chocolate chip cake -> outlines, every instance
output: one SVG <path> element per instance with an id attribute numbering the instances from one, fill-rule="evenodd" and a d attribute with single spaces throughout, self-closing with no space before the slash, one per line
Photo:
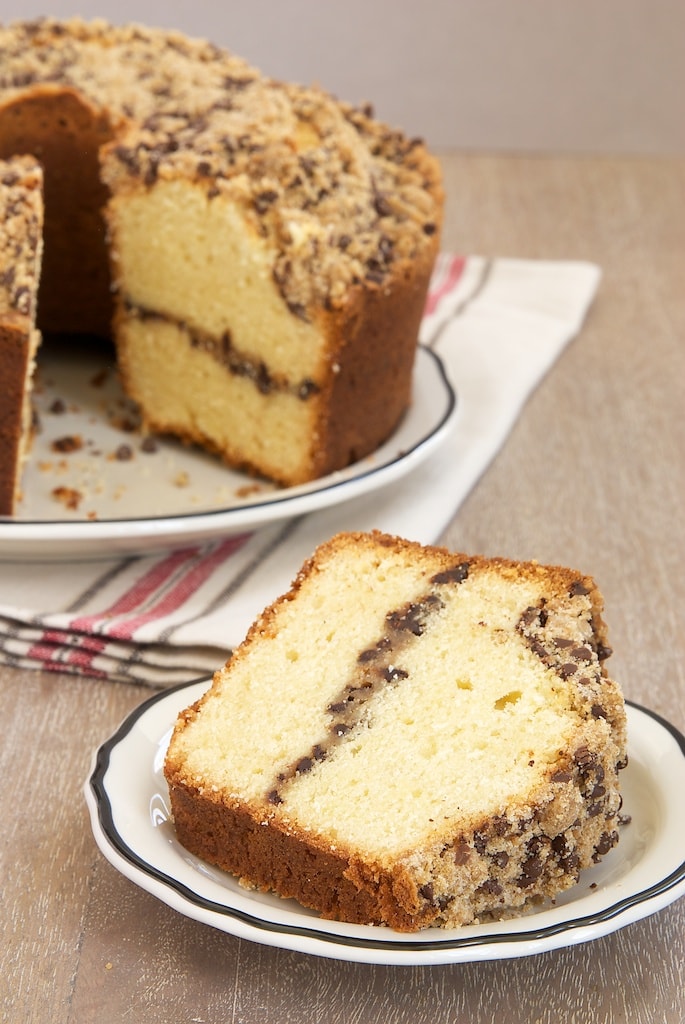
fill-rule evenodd
<path id="1" fill-rule="evenodd" d="M 48 331 L 113 334 L 124 386 L 140 407 L 146 429 L 170 433 L 214 451 L 229 463 L 289 486 L 314 479 L 367 455 L 390 435 L 408 406 L 417 334 L 440 233 L 443 199 L 438 164 L 422 143 L 380 123 L 369 110 L 339 102 L 324 92 L 268 79 L 243 60 L 207 42 L 140 26 L 114 27 L 102 21 L 38 19 L 0 29 L 0 157 L 30 152 L 40 159 L 46 178 L 45 256 L 40 289 L 39 326 Z M 11 367 L 2 365 L 2 382 L 18 387 Z"/>
<path id="2" fill-rule="evenodd" d="M 0 160 L 0 492 L 0 515 L 12 515 L 19 496 L 22 467 L 30 446 L 32 419 L 30 401 L 36 352 L 42 338 L 35 325 L 38 283 L 42 251 L 43 202 L 42 191 L 43 176 L 40 166 L 30 157 L 19 156 L 6 161 Z"/>
<path id="3" fill-rule="evenodd" d="M 202 699 L 179 715 L 164 765 L 178 839 L 190 852 L 234 874 L 247 886 L 294 898 L 328 918 L 411 931 L 430 926 L 449 928 L 517 912 L 573 886 L 581 870 L 597 862 L 617 843 L 620 803 L 618 772 L 626 763 L 626 718 L 621 691 L 603 669 L 609 651 L 600 595 L 592 579 L 570 569 L 459 554 L 378 534 L 340 534 L 319 548 L 301 570 L 289 591 L 263 613 Z"/>

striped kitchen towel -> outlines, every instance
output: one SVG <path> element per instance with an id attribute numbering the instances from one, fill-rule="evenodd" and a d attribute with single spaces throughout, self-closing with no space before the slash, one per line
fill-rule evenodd
<path id="1" fill-rule="evenodd" d="M 599 284 L 599 269 L 590 263 L 464 258 L 442 253 L 435 268 L 421 330 L 421 342 L 439 353 L 458 394 L 459 410 L 454 429 L 436 452 L 404 478 L 344 504 L 272 524 L 249 533 L 143 557 L 114 557 L 110 560 L 14 564 L 0 562 L 0 663 L 146 684 L 160 688 L 209 673 L 222 664 L 254 618 L 273 598 L 287 590 L 297 570 L 316 545 L 340 530 L 379 529 L 426 543 L 435 542 L 505 441 L 528 396 L 581 327 Z"/>

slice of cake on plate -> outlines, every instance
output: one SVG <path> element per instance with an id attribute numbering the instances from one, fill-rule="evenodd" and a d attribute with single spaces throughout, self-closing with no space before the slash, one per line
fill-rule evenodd
<path id="1" fill-rule="evenodd" d="M 608 650 L 600 594 L 591 578 L 568 569 L 457 554 L 378 534 L 340 534 L 320 547 L 299 573 L 290 591 L 266 610 L 203 697 L 179 716 L 164 765 L 178 838 L 192 853 L 238 876 L 243 884 L 294 898 L 328 918 L 411 931 L 430 926 L 453 927 L 517 910 L 567 889 L 618 842 L 619 770 L 626 764 L 626 719 L 621 691 L 603 669 Z"/>

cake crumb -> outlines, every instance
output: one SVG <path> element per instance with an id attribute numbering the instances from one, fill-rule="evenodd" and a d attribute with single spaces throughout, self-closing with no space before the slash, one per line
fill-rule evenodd
<path id="1" fill-rule="evenodd" d="M 65 453 L 69 453 L 83 449 L 83 439 L 78 435 L 67 435 L 56 439 L 51 444 L 51 449 L 56 452 Z"/>
<path id="2" fill-rule="evenodd" d="M 58 486 L 51 491 L 52 497 L 66 508 L 73 511 L 78 509 L 83 496 L 77 489 L 63 486 Z"/>

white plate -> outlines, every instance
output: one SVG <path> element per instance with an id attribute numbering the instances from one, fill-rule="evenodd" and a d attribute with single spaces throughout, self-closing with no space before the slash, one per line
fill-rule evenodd
<path id="1" fill-rule="evenodd" d="M 136 428 L 136 411 L 122 393 L 109 352 L 93 346 L 42 352 L 35 396 L 39 427 L 23 480 L 24 495 L 15 519 L 0 519 L 0 560 L 67 559 L 143 553 L 246 531 L 276 520 L 297 516 L 349 500 L 388 484 L 409 472 L 443 441 L 453 425 L 457 407 L 456 397 L 439 356 L 420 346 L 416 358 L 411 406 L 393 436 L 372 454 L 352 466 L 306 485 L 282 489 L 231 470 L 211 455 L 169 439 L 155 439 L 156 451 L 146 452 Z M 67 507 L 71 495 L 77 507 Z M 120 458 L 122 446 L 129 459 Z"/>
<path id="2" fill-rule="evenodd" d="M 179 845 L 170 818 L 163 762 L 177 713 L 206 691 L 210 680 L 204 679 L 156 695 L 137 708 L 95 755 L 91 776 L 84 787 L 96 841 L 104 856 L 126 877 L 184 915 L 234 935 L 268 945 L 336 959 L 379 964 L 422 965 L 489 960 L 529 955 L 594 939 L 658 911 L 685 893 L 685 870 L 682 823 L 685 818 L 685 739 L 675 728 L 656 715 L 632 704 L 628 705 L 629 765 L 622 774 L 623 810 L 632 820 L 622 828 L 620 843 L 596 866 L 582 873 L 579 883 L 549 907 L 516 919 L 449 930 L 429 929 L 409 936 L 389 929 L 324 921 L 292 900 L 242 889 L 231 876 L 202 862 Z"/>

